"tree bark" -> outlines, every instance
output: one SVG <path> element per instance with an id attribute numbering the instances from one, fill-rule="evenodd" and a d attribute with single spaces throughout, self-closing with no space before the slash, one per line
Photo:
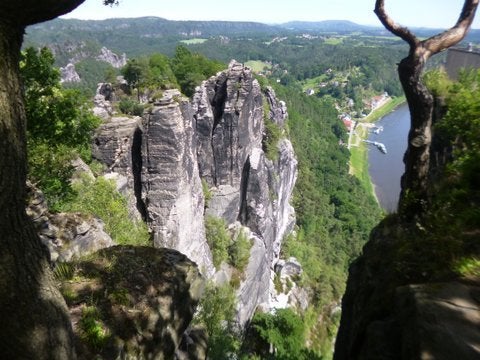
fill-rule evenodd
<path id="1" fill-rule="evenodd" d="M 430 157 L 430 149 L 432 134 L 433 97 L 421 80 L 422 72 L 427 60 L 433 55 L 446 49 L 458 43 L 465 37 L 470 26 L 473 21 L 479 0 L 465 0 L 463 8 L 456 24 L 451 28 L 441 33 L 421 41 L 407 28 L 395 23 L 386 13 L 383 0 L 377 0 L 374 11 L 385 28 L 408 43 L 410 47 L 409 54 L 406 58 L 402 59 L 398 66 L 399 77 L 407 100 L 411 116 L 411 126 L 408 137 L 408 146 L 404 157 L 405 171 L 401 181 L 401 191 L 399 205 L 399 213 L 405 217 L 410 218 L 422 215 L 427 204 L 428 176 Z"/>
<path id="2" fill-rule="evenodd" d="M 72 330 L 67 308 L 63 298 L 55 286 L 49 262 L 49 254 L 36 233 L 32 223 L 25 213 L 26 151 L 25 116 L 22 91 L 19 74 L 19 58 L 25 26 L 37 22 L 53 18 L 69 11 L 84 0 L 2 0 L 0 7 L 0 318 L 2 322 L 0 329 L 0 358 L 5 359 L 75 359 Z"/>

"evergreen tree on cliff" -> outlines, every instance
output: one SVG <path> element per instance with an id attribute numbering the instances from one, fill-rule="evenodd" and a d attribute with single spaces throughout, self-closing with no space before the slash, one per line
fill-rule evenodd
<path id="1" fill-rule="evenodd" d="M 377 0 L 374 11 L 385 28 L 408 43 L 410 48 L 408 56 L 401 60 L 398 66 L 398 72 L 403 89 L 405 93 L 411 115 L 411 126 L 408 138 L 408 147 L 404 158 L 405 166 L 405 172 L 402 178 L 402 190 L 399 207 L 400 214 L 409 219 L 413 215 L 422 214 L 427 200 L 427 185 L 430 156 L 431 132 L 433 109 L 434 104 L 433 97 L 421 80 L 422 71 L 428 59 L 432 56 L 460 42 L 466 35 L 473 21 L 479 0 L 465 0 L 462 10 L 456 24 L 450 29 L 424 40 L 417 38 L 409 29 L 394 22 L 385 11 L 384 0 Z"/>
<path id="2" fill-rule="evenodd" d="M 25 118 L 22 90 L 19 78 L 19 60 L 24 31 L 26 26 L 53 19 L 71 11 L 85 0 L 1 0 L 0 5 L 0 318 L 2 322 L 0 329 L 0 359 L 75 359 L 72 331 L 66 305 L 59 291 L 55 288 L 50 268 L 47 249 L 42 244 L 25 212 L 26 151 Z M 115 0 L 104 0 L 104 4 L 113 4 Z"/>

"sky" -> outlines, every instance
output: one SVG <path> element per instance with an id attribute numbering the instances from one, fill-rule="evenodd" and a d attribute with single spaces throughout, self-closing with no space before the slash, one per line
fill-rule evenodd
<path id="1" fill-rule="evenodd" d="M 154 16 L 161 17 L 171 20 L 217 20 L 240 21 L 253 21 L 271 24 L 281 23 L 295 20 L 308 21 L 337 20 L 349 20 L 360 24 L 381 26 L 373 11 L 375 0 L 243 0 L 239 1 L 221 0 L 120 0 L 120 5 L 111 7 L 102 6 L 102 0 L 87 0 L 64 18 L 91 19 L 104 19 L 108 18 Z M 463 0 L 385 0 L 386 10 L 395 21 L 405 26 L 447 28 L 454 25 L 462 8 Z M 480 14 L 476 14 L 478 18 L 474 21 L 473 28 L 480 28 Z"/>

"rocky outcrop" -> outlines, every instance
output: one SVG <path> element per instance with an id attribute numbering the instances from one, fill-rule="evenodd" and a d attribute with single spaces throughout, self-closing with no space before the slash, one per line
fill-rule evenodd
<path id="1" fill-rule="evenodd" d="M 251 71 L 233 60 L 229 66 L 228 70 L 204 82 L 194 96 L 193 104 L 196 130 L 198 139 L 198 157 L 200 176 L 213 186 L 229 186 L 239 189 L 242 176 L 243 166 L 253 149 L 261 147 L 263 127 L 263 103 L 260 86 L 253 78 Z"/>
<path id="2" fill-rule="evenodd" d="M 251 71 L 233 60 L 227 70 L 206 81 L 197 90 L 194 96 L 193 105 L 198 141 L 197 151 L 200 175 L 211 187 L 212 196 L 206 211 L 208 215 L 224 218 L 229 225 L 238 220 L 251 230 L 251 239 L 253 243 L 250 260 L 245 273 L 245 280 L 241 283 L 239 291 L 237 321 L 242 325 L 250 319 L 258 305 L 263 304 L 268 307 L 272 273 L 275 264 L 278 260 L 282 238 L 292 229 L 294 224 L 294 212 L 289 202 L 296 178 L 297 164 L 291 143 L 284 138 L 277 145 L 279 156 L 275 161 L 266 158 L 262 145 L 264 134 L 264 118 L 282 127 L 287 115 L 284 103 L 277 101 L 273 90 L 268 89 L 265 94 L 270 110 L 269 114 L 264 114 L 264 96 L 257 81 L 253 77 Z"/>
<path id="3" fill-rule="evenodd" d="M 304 311 L 306 310 L 309 304 L 309 297 L 307 291 L 298 284 L 300 277 L 303 272 L 302 265 L 294 258 L 292 257 L 287 260 L 279 260 L 275 266 L 275 276 L 274 285 L 270 290 L 270 306 L 275 309 L 279 309 L 291 307 L 302 309 Z"/>
<path id="4" fill-rule="evenodd" d="M 49 212 L 43 193 L 32 185 L 28 183 L 28 201 L 26 212 L 33 222 L 40 238 L 49 250 L 51 262 L 65 262 L 73 260 L 107 247 L 113 246 L 114 243 L 110 236 L 104 231 L 104 225 L 102 221 L 96 218 L 87 216 L 77 213 L 59 213 L 53 214 Z"/>
<path id="5" fill-rule="evenodd" d="M 198 302 L 202 294 L 205 282 L 196 265 L 184 255 L 174 250 L 145 247 L 116 246 L 101 251 L 92 255 L 87 259 L 74 263 L 57 272 L 63 279 L 61 290 L 66 297 L 70 310 L 73 328 L 77 338 L 77 351 L 79 359 L 91 359 L 99 357 L 103 359 L 172 359 L 180 344 L 183 334 L 191 321 Z M 93 323 L 96 331 L 91 330 Z"/>
<path id="6" fill-rule="evenodd" d="M 229 226 L 239 222 L 246 227 L 253 246 L 250 252 L 250 259 L 238 291 L 238 323 L 243 325 L 250 319 L 259 304 L 269 307 L 269 290 L 272 285 L 274 265 L 278 261 L 282 239 L 293 227 L 295 220 L 293 209 L 289 203 L 297 173 L 297 164 L 291 143 L 286 139 L 281 139 L 276 145 L 279 155 L 269 160 L 263 150 L 265 134 L 264 121 L 270 121 L 282 129 L 287 115 L 285 104 L 277 100 L 271 88 L 264 94 L 248 68 L 232 60 L 228 69 L 209 79 L 196 89 L 192 103 L 175 90 L 164 91 L 163 98 L 152 101 L 142 119 L 114 118 L 106 122 L 97 133 L 93 153 L 95 158 L 108 166 L 109 171 L 127 178 L 127 187 L 136 199 L 136 207 L 149 226 L 156 246 L 167 247 L 180 251 L 197 263 L 201 271 L 209 278 L 214 274 L 211 252 L 206 242 L 203 218 L 205 214 L 225 219 Z M 204 180 L 212 195 L 206 207 L 200 178 Z M 228 272 L 223 270 L 215 279 L 228 279 Z"/>
<path id="7" fill-rule="evenodd" d="M 92 146 L 92 154 L 93 158 L 105 165 L 107 169 L 106 177 L 115 180 L 120 193 L 126 197 L 128 205 L 129 213 L 133 219 L 145 219 L 145 211 L 143 202 L 141 200 L 141 183 L 140 176 L 142 164 L 141 153 L 142 123 L 142 119 L 138 117 L 125 117 L 114 116 L 104 123 L 97 129 Z"/>
<path id="8" fill-rule="evenodd" d="M 342 316 L 339 331 L 335 345 L 334 360 L 357 359 L 476 359 L 480 358 L 480 334 L 478 330 L 480 323 L 480 284 L 477 278 L 455 278 L 452 273 L 438 278 L 431 278 L 431 264 L 423 264 L 421 258 L 418 264 L 413 264 L 401 259 L 401 255 L 409 245 L 405 241 L 416 241 L 415 238 L 406 240 L 408 235 L 412 236 L 412 231 L 405 231 L 405 224 L 383 221 L 373 232 L 371 239 L 364 249 L 363 255 L 353 263 L 349 270 L 347 289 L 342 301 Z"/>
<path id="9" fill-rule="evenodd" d="M 283 127 L 288 116 L 288 113 L 285 101 L 279 100 L 276 96 L 275 92 L 272 87 L 267 87 L 265 93 L 265 97 L 268 104 L 269 112 L 269 118 L 274 122 L 281 127 Z"/>
<path id="10" fill-rule="evenodd" d="M 127 198 L 131 216 L 135 218 L 143 218 L 151 230 L 155 247 L 167 247 L 181 251 L 198 264 L 202 272 L 208 276 L 213 275 L 212 257 L 206 241 L 203 221 L 204 201 L 196 157 L 192 123 L 193 117 L 188 101 L 182 100 L 178 90 L 164 91 L 164 97 L 152 105 L 151 109 L 143 118 L 115 117 L 109 118 L 97 131 L 93 146 L 93 157 L 107 166 L 109 173 L 105 176 L 116 180 L 119 191 Z M 108 89 L 101 83 L 97 96 L 108 96 Z"/>
<path id="11" fill-rule="evenodd" d="M 107 121 L 111 118 L 114 113 L 113 108 L 111 102 L 116 99 L 115 93 L 115 89 L 113 87 L 110 83 L 99 83 L 97 87 L 96 94 L 94 98 L 93 114 L 101 118 L 102 120 Z"/>
<path id="12" fill-rule="evenodd" d="M 213 266 L 210 250 L 207 244 L 203 219 L 204 201 L 202 186 L 199 174 L 194 139 L 193 116 L 188 100 L 181 97 L 179 91 L 165 91 L 163 99 L 154 104 L 153 108 L 145 117 L 144 131 L 142 143 L 142 200 L 146 207 L 147 221 L 153 234 L 155 246 L 169 247 L 181 251 L 198 264 L 201 270 L 208 276 L 213 275 Z"/>
<path id="13" fill-rule="evenodd" d="M 114 53 L 106 47 L 102 47 L 99 54 L 96 59 L 100 61 L 103 61 L 108 63 L 114 67 L 115 68 L 120 68 L 126 65 L 127 61 L 126 55 L 125 53 L 120 56 Z"/>
<path id="14" fill-rule="evenodd" d="M 76 71 L 75 66 L 73 63 L 69 63 L 64 67 L 60 67 L 61 78 L 60 82 L 63 83 L 74 83 L 82 81 L 79 75 Z"/>

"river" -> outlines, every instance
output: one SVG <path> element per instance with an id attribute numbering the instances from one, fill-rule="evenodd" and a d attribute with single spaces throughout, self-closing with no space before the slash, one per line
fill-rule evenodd
<path id="1" fill-rule="evenodd" d="M 404 170 L 403 156 L 407 147 L 408 132 L 410 127 L 410 115 L 407 104 L 403 104 L 394 111 L 379 120 L 376 124 L 378 126 L 383 126 L 383 131 L 378 134 L 372 133 L 368 139 L 382 143 L 386 146 L 387 153 L 383 154 L 374 145 L 369 145 L 368 156 L 370 176 L 374 185 L 376 195 L 382 208 L 389 213 L 396 211 L 400 192 L 400 179 L 403 174 Z"/>

